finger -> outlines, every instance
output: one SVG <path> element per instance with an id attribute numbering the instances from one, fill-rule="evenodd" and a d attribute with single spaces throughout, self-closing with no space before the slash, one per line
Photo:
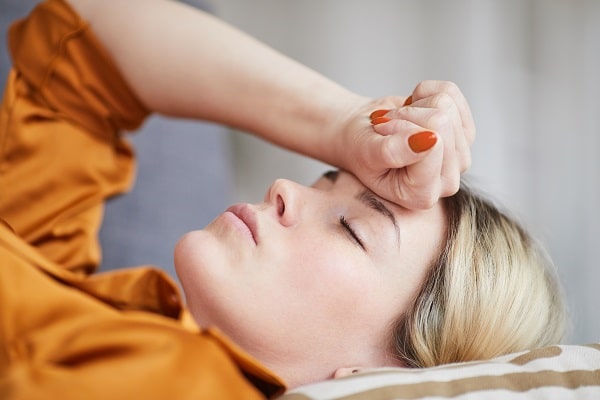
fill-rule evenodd
<path id="1" fill-rule="evenodd" d="M 425 128 L 420 124 L 413 121 L 418 121 L 418 118 L 412 117 L 398 117 L 398 113 L 395 111 L 390 111 L 390 114 L 394 113 L 393 117 L 384 116 L 373 119 L 372 124 L 373 130 L 380 135 L 387 136 L 398 134 L 403 134 L 416 128 L 423 130 Z M 426 111 L 420 110 L 420 114 Z M 421 118 L 421 120 L 425 120 L 425 118 Z M 417 114 L 417 111 L 413 112 Z"/>
<path id="2" fill-rule="evenodd" d="M 414 104 L 419 103 L 423 106 L 432 106 L 436 108 L 406 107 L 393 113 L 392 115 L 425 127 L 434 129 L 443 140 L 443 155 L 440 170 L 440 185 L 439 189 L 442 196 L 448 196 L 454 194 L 458 189 L 460 181 L 460 175 L 470 164 L 470 149 L 465 140 L 459 118 L 459 114 L 454 103 L 450 97 L 445 94 L 437 94 L 428 98 L 419 100 Z"/>
<path id="3" fill-rule="evenodd" d="M 415 209 L 422 209 L 431 208 L 438 200 L 440 196 L 442 183 L 441 174 L 443 163 L 443 145 L 440 143 L 431 150 L 423 159 L 416 163 L 407 166 L 403 171 L 403 178 L 401 184 L 403 188 L 403 198 L 410 202 L 409 207 Z"/>
<path id="4" fill-rule="evenodd" d="M 433 96 L 434 94 L 444 93 L 450 96 L 455 102 L 460 114 L 463 128 L 465 131 L 465 136 L 469 145 L 473 143 L 476 133 L 474 120 L 468 103 L 462 92 L 454 82 L 429 80 L 420 82 L 413 91 L 412 95 L 412 105 L 414 105 L 418 100 Z"/>
<path id="5" fill-rule="evenodd" d="M 461 173 L 467 171 L 471 166 L 472 161 L 471 152 L 471 148 L 466 138 L 463 134 L 455 134 L 455 152 L 457 159 L 458 163 L 458 167 Z"/>
<path id="6" fill-rule="evenodd" d="M 438 138 L 437 133 L 405 120 L 392 120 L 384 124 L 379 125 L 373 128 L 379 128 L 386 132 L 384 135 L 372 135 L 367 141 L 363 147 L 364 155 L 364 163 L 374 170 L 380 170 L 400 168 L 413 164 L 425 157 L 427 153 L 436 145 Z"/>
<path id="7" fill-rule="evenodd" d="M 375 106 L 369 116 L 370 120 L 379 117 L 384 116 L 391 110 L 406 105 L 409 100 L 409 98 L 398 96 L 387 96 L 374 101 L 374 106 Z"/>
<path id="8" fill-rule="evenodd" d="M 450 142 L 444 142 L 443 157 L 440 174 L 440 182 L 439 193 L 440 197 L 446 197 L 455 194 L 459 189 L 463 160 L 456 147 L 455 141 Z"/>
<path id="9" fill-rule="evenodd" d="M 374 125 L 374 129 L 381 134 L 392 134 L 396 133 L 390 129 L 402 129 L 404 125 L 409 124 L 417 125 L 427 129 L 433 130 L 445 136 L 446 135 L 444 131 L 450 124 L 455 122 L 460 125 L 458 115 L 452 101 L 446 95 L 446 101 L 444 105 L 437 107 L 417 107 L 409 106 L 390 111 L 385 118 L 389 118 L 395 121 L 404 121 L 399 122 L 395 125 L 391 124 Z"/>
<path id="10" fill-rule="evenodd" d="M 379 109 L 372 112 L 369 117 L 371 119 L 371 123 L 372 122 L 378 118 L 386 116 L 386 114 L 390 112 L 392 110 L 390 109 Z"/>
<path id="11" fill-rule="evenodd" d="M 411 112 L 411 107 L 400 109 L 395 114 L 389 113 L 390 116 L 409 119 L 413 122 L 418 124 L 435 130 L 444 137 L 446 148 L 450 148 L 449 144 L 452 136 L 454 141 L 453 151 L 456 156 L 456 160 L 460 173 L 465 171 L 471 166 L 471 154 L 469 141 L 466 137 L 457 105 L 451 97 L 445 93 L 437 93 L 429 97 L 415 101 L 412 106 L 416 108 L 433 108 L 442 111 L 450 122 L 453 134 L 450 134 L 447 128 L 441 125 L 445 122 L 443 117 L 439 120 L 425 119 L 436 113 L 429 114 L 415 110 Z"/>

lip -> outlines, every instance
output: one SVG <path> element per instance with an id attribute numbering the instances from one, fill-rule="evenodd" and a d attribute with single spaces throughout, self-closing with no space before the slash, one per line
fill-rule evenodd
<path id="1" fill-rule="evenodd" d="M 247 204 L 236 204 L 229 207 L 226 211 L 231 213 L 234 215 L 246 225 L 250 232 L 253 240 L 255 244 L 258 244 L 258 232 L 256 212 Z"/>

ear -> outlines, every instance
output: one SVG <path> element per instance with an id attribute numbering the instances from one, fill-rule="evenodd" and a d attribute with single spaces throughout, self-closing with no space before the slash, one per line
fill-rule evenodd
<path id="1" fill-rule="evenodd" d="M 334 375 L 334 379 L 336 379 L 346 377 L 360 372 L 364 369 L 363 368 L 357 367 L 349 367 L 345 368 L 339 368 L 335 371 Z"/>

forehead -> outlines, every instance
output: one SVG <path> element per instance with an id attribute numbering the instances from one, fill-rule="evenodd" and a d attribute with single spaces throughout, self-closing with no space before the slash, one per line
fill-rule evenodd
<path id="1" fill-rule="evenodd" d="M 384 199 L 374 194 L 396 218 L 400 218 L 405 221 L 407 220 L 415 223 L 419 225 L 418 230 L 425 234 L 438 238 L 445 237 L 447 226 L 446 215 L 443 200 L 438 201 L 432 208 L 424 210 L 411 210 Z M 345 196 L 356 197 L 362 192 L 369 189 L 362 182 L 352 174 L 343 170 L 332 170 L 324 173 L 312 186 L 317 189 L 330 190 Z"/>
<path id="2" fill-rule="evenodd" d="M 333 192 L 351 196 L 358 199 L 362 193 L 363 195 L 367 192 L 369 197 L 373 197 L 385 204 L 389 208 L 396 208 L 400 209 L 403 208 L 378 196 L 374 193 L 352 174 L 342 170 L 331 170 L 324 173 L 312 186 L 314 188 Z"/>
<path id="3" fill-rule="evenodd" d="M 311 186 L 316 189 L 331 190 L 331 189 L 340 190 L 352 189 L 354 191 L 366 188 L 353 174 L 342 170 L 328 170 L 321 175 Z"/>

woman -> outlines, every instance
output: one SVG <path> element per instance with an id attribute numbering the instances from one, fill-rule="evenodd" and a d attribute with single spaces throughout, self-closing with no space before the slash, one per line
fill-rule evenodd
<path id="1" fill-rule="evenodd" d="M 14 63 L 0 115 L 1 160 L 0 235 L 0 291 L 1 315 L 0 390 L 14 398 L 60 397 L 261 398 L 295 386 L 375 366 L 420 366 L 485 357 L 556 341 L 560 335 L 561 312 L 547 268 L 536 260 L 521 263 L 534 252 L 517 226 L 464 189 L 450 198 L 458 189 L 461 172 L 468 168 L 474 131 L 470 111 L 459 89 L 449 83 L 425 82 L 417 86 L 409 99 L 395 97 L 373 100 L 357 96 L 206 15 L 176 3 L 159 0 L 127 1 L 49 0 L 12 28 L 9 40 Z M 311 188 L 280 179 L 270 187 L 262 204 L 232 206 L 203 230 L 186 234 L 177 245 L 174 258 L 190 311 L 184 308 L 174 285 L 160 271 L 143 268 L 89 276 L 100 260 L 96 240 L 104 198 L 125 190 L 131 181 L 132 155 L 120 132 L 139 126 L 150 110 L 176 116 L 207 119 L 249 130 L 273 142 L 340 167 L 341 171 L 324 174 Z M 504 319 L 490 318 L 486 300 L 499 307 L 507 300 L 515 309 Z M 539 308 L 534 315 L 520 311 L 530 303 Z"/>
<path id="2" fill-rule="evenodd" d="M 346 171 L 327 173 L 310 188 L 280 179 L 270 187 L 262 205 L 235 205 L 201 231 L 189 233 L 178 244 L 175 254 L 175 266 L 183 286 L 191 313 L 202 326 L 218 326 L 225 334 L 283 377 L 292 386 L 331 377 L 337 369 L 404 364 L 389 353 L 390 327 L 398 315 L 408 308 L 444 240 L 446 225 L 441 202 L 428 210 L 409 211 L 377 197 Z"/>
<path id="3" fill-rule="evenodd" d="M 558 342 L 561 338 L 564 317 L 557 285 L 548 261 L 519 225 L 465 187 L 428 210 L 409 211 L 379 198 L 348 173 L 330 171 L 310 188 L 279 179 L 268 190 L 263 204 L 234 206 L 203 230 L 186 234 L 175 251 L 175 264 L 193 315 L 202 326 L 217 326 L 258 359 L 293 383 L 326 379 L 332 370 L 337 377 L 374 365 L 425 367 L 460 361 L 478 360 Z M 341 358 L 347 360 L 344 368 L 339 368 Z M 353 332 L 341 339 L 339 332 Z M 270 334 L 265 345 L 265 328 Z"/>

